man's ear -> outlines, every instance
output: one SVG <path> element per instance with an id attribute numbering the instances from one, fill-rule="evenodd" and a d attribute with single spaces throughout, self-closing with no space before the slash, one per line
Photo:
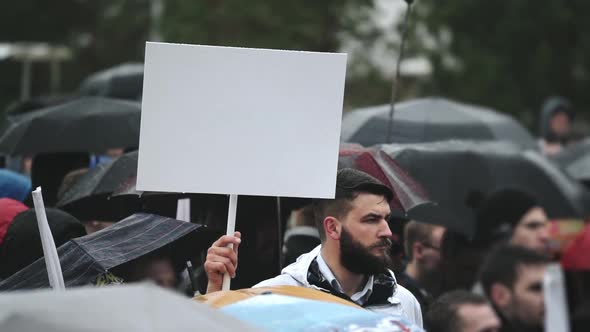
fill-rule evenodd
<path id="1" fill-rule="evenodd" d="M 341 235 L 341 228 L 342 226 L 339 220 L 333 217 L 329 216 L 323 220 L 323 224 L 326 234 L 326 236 L 334 240 L 339 240 Z"/>
<path id="2" fill-rule="evenodd" d="M 512 295 L 510 291 L 506 286 L 499 283 L 493 283 L 490 290 L 490 300 L 499 308 L 506 308 L 510 303 L 512 299 Z"/>
<path id="3" fill-rule="evenodd" d="M 412 249 L 412 257 L 415 259 L 419 259 L 422 257 L 424 249 L 424 246 L 419 242 L 415 242 L 412 246 L 411 251 Z"/>

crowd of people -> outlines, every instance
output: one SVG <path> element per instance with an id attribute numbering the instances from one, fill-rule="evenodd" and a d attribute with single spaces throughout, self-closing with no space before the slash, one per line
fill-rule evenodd
<path id="1" fill-rule="evenodd" d="M 249 274 L 248 287 L 299 286 L 323 291 L 373 311 L 402 317 L 411 323 L 432 332 L 445 331 L 544 331 L 546 317 L 544 289 L 544 276 L 548 266 L 559 259 L 551 242 L 549 217 L 537 197 L 526 189 L 507 186 L 485 193 L 473 193 L 464 203 L 475 210 L 477 230 L 471 237 L 427 220 L 411 220 L 392 216 L 391 202 L 395 194 L 388 186 L 369 174 L 349 167 L 338 170 L 335 199 L 315 199 L 292 210 L 291 216 L 299 221 L 285 233 L 283 260 L 287 265 L 279 275 L 269 278 L 272 273 L 259 271 L 252 265 L 238 267 L 240 248 L 249 242 L 260 262 L 271 259 L 265 253 L 277 249 L 263 225 L 259 226 L 254 237 L 242 236 L 241 232 L 222 236 L 212 243 L 203 258 L 195 253 L 197 280 L 178 271 L 165 251 L 153 252 L 135 261 L 133 266 L 100 276 L 93 284 L 98 285 L 137 281 L 149 279 L 165 288 L 180 289 L 191 295 L 215 292 L 222 289 L 223 275 Z M 32 188 L 42 185 L 47 206 L 54 206 L 88 169 L 123 155 L 123 149 L 116 149 L 102 155 L 89 157 L 83 154 L 62 154 L 60 158 L 41 155 L 33 158 L 31 168 L 21 167 L 22 174 L 6 169 L 0 169 L 0 290 L 2 282 L 43 256 L 43 249 L 29 194 Z M 543 108 L 540 148 L 547 155 L 558 153 L 572 136 L 570 126 L 573 115 L 570 104 L 562 98 L 553 98 Z M 47 217 L 57 247 L 72 239 L 94 233 L 113 225 L 119 219 L 77 217 L 55 208 L 47 208 Z M 571 310 L 571 331 L 582 331 L 589 327 L 589 302 L 580 295 L 581 300 Z M 573 275 L 575 287 L 568 284 L 568 290 L 582 294 L 589 292 L 588 281 Z M 208 209 L 210 201 L 200 200 L 205 220 L 216 219 L 223 223 L 223 216 Z M 171 209 L 167 206 L 155 208 L 149 212 L 166 214 Z M 250 218 L 267 213 L 257 210 Z M 21 166 L 29 165 L 26 158 L 21 161 Z M 194 281 L 198 286 L 186 291 Z M 133 209 L 120 209 L 119 215 Z"/>

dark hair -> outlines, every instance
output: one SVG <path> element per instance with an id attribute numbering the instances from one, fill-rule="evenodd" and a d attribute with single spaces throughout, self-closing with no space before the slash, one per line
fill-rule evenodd
<path id="1" fill-rule="evenodd" d="M 524 189 L 513 187 L 505 187 L 490 193 L 477 204 L 476 213 L 476 232 L 474 238 L 476 242 L 496 243 L 507 239 L 512 236 L 513 231 L 520 221 L 531 209 L 540 205 L 536 197 L 531 193 Z"/>
<path id="2" fill-rule="evenodd" d="M 428 332 L 452 332 L 461 330 L 461 321 L 458 312 L 459 307 L 463 305 L 485 305 L 489 303 L 484 296 L 472 293 L 465 290 L 455 290 L 442 295 L 430 305 L 429 309 L 425 315 L 425 327 Z"/>
<path id="3" fill-rule="evenodd" d="M 413 260 L 412 252 L 412 248 L 415 243 L 420 243 L 431 244 L 432 238 L 432 234 L 435 228 L 440 226 L 419 222 L 412 220 L 405 226 L 404 231 L 404 247 L 405 253 L 409 261 Z"/>
<path id="4" fill-rule="evenodd" d="M 512 289 L 518 275 L 518 268 L 523 265 L 528 266 L 543 265 L 549 262 L 546 257 L 530 249 L 519 246 L 511 245 L 503 245 L 494 249 L 485 260 L 480 270 L 479 277 L 486 295 L 490 295 L 491 286 L 495 283 L 499 283 L 511 289 Z"/>
<path id="5" fill-rule="evenodd" d="M 314 219 L 319 232 L 322 243 L 326 238 L 323 226 L 323 221 L 326 217 L 331 216 L 338 218 L 342 218 L 348 214 L 352 207 L 351 202 L 361 193 L 367 193 L 384 196 L 389 203 L 393 198 L 393 194 L 391 189 L 375 178 L 364 172 L 349 168 L 345 168 L 338 171 L 336 184 L 335 199 L 315 199 L 313 202 Z"/>

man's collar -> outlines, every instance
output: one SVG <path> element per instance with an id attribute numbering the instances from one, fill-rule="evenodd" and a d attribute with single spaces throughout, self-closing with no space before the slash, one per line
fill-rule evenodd
<path id="1" fill-rule="evenodd" d="M 344 292 L 339 281 L 337 280 L 332 271 L 323 258 L 321 252 L 316 259 L 320 273 L 330 285 L 333 289 L 340 293 L 344 293 Z M 359 291 L 352 295 L 350 299 L 357 304 L 362 305 L 367 301 L 373 292 L 374 276 L 370 275 L 367 280 L 363 289 Z"/>

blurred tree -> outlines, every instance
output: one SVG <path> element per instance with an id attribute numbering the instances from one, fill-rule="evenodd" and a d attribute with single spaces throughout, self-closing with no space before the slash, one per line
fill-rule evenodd
<path id="1" fill-rule="evenodd" d="M 368 50 L 381 36 L 382 31 L 374 23 L 375 0 L 296 0 L 274 1 L 252 0 L 247 3 L 236 0 L 112 0 L 108 1 L 70 0 L 51 2 L 40 0 L 20 0 L 0 2 L 0 42 L 28 41 L 47 42 L 71 47 L 74 53 L 74 59 L 63 64 L 63 74 L 62 91 L 73 91 L 87 74 L 124 62 L 143 60 L 145 43 L 157 30 L 163 41 L 217 45 L 317 51 L 340 51 L 345 42 L 355 40 L 362 46 L 360 50 Z M 387 101 L 390 89 L 386 79 L 362 56 L 350 56 L 349 61 L 349 72 L 346 95 L 348 105 L 369 104 Z M 20 63 L 3 59 L 0 63 L 0 109 L 10 102 L 18 98 L 20 85 Z M 49 92 L 49 64 L 36 62 L 33 67 L 33 95 L 43 95 Z M 163 10 L 160 17 L 152 11 L 154 4 L 162 4 Z"/>
<path id="2" fill-rule="evenodd" d="M 247 5 L 238 0 L 211 0 L 203 1 L 181 0 L 170 0 L 165 3 L 163 16 L 161 20 L 161 32 L 165 41 L 199 44 L 315 51 L 339 51 L 345 40 L 357 40 L 368 48 L 381 36 L 381 32 L 373 21 L 372 16 L 375 6 L 374 0 L 288 0 L 275 2 L 271 1 L 249 1 Z M 348 75 L 346 98 L 346 104 L 368 104 L 386 101 L 389 88 L 381 84 L 383 80 L 371 66 L 360 75 Z M 349 71 L 354 72 L 350 67 L 370 65 L 361 59 L 349 57 Z M 381 89 L 376 89 L 373 83 L 381 85 Z"/>
<path id="3" fill-rule="evenodd" d="M 530 126 L 536 125 L 537 114 L 543 100 L 549 95 L 560 94 L 570 98 L 579 111 L 585 111 L 584 107 L 590 103 L 590 96 L 586 91 L 590 78 L 590 41 L 587 37 L 590 32 L 590 23 L 586 16 L 590 11 L 590 2 L 583 0 L 548 0 L 544 1 L 526 0 L 498 1 L 472 0 L 441 1 L 431 0 L 420 0 L 415 3 L 415 26 L 411 40 L 414 49 L 429 57 L 433 65 L 432 88 L 424 94 L 437 94 L 475 103 L 492 106 L 500 110 L 516 114 Z"/>
<path id="4" fill-rule="evenodd" d="M 121 0 L 101 1 L 79 0 L 48 1 L 38 0 L 0 1 L 0 42 L 43 42 L 60 45 L 69 46 L 74 54 L 73 60 L 62 63 L 62 92 L 73 91 L 85 76 L 95 71 L 124 62 L 142 60 L 150 22 L 150 0 L 139 0 L 129 1 Z M 0 62 L 0 110 L 19 97 L 21 64 L 11 59 L 5 59 Z M 49 94 L 49 63 L 38 62 L 33 65 L 33 76 L 32 89 L 33 95 Z"/>

